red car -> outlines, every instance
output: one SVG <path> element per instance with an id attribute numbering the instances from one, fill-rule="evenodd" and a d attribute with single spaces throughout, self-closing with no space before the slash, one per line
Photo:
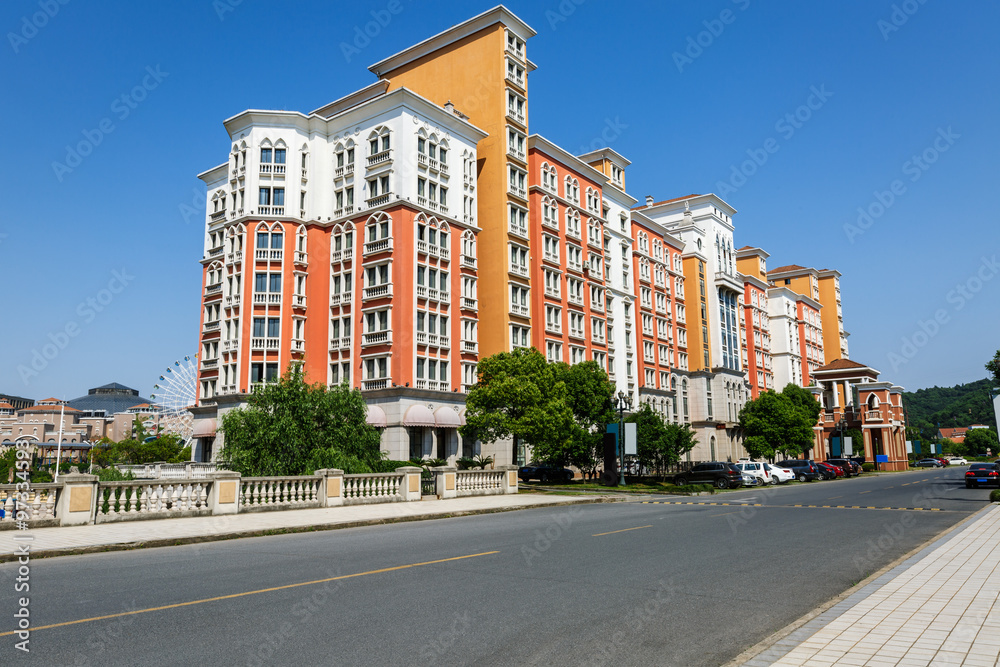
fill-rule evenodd
<path id="1" fill-rule="evenodd" d="M 942 463 L 942 466 L 946 467 L 950 465 L 950 461 L 947 459 L 940 457 L 934 457 Z"/>
<path id="2" fill-rule="evenodd" d="M 816 464 L 823 471 L 825 479 L 832 479 L 845 476 L 845 471 L 840 467 L 824 462 L 816 462 Z"/>

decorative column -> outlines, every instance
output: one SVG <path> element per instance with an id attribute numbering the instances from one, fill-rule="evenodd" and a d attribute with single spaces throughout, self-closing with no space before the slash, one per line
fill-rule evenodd
<path id="1" fill-rule="evenodd" d="M 406 466 L 404 467 L 396 468 L 396 472 L 402 474 L 403 478 L 400 487 L 400 494 L 403 501 L 421 501 L 421 480 L 422 468 L 415 466 Z"/>
<path id="2" fill-rule="evenodd" d="M 518 493 L 518 476 L 517 478 L 518 467 L 513 465 L 506 465 L 502 466 L 498 466 L 498 468 L 504 471 L 505 482 L 503 494 L 514 494 Z"/>
<path id="3" fill-rule="evenodd" d="M 241 480 L 241 473 L 229 471 L 217 471 L 210 476 L 213 481 L 208 500 L 208 506 L 213 515 L 234 514 L 239 513 L 239 503 Z"/>
<path id="4" fill-rule="evenodd" d="M 71 467 L 70 472 L 59 477 L 63 485 L 57 501 L 56 517 L 62 526 L 72 525 L 91 524 L 95 522 L 97 504 L 99 492 L 98 479 L 96 475 L 83 474 L 75 467 Z"/>
<path id="5" fill-rule="evenodd" d="M 447 466 L 442 466 L 438 467 L 433 467 L 430 469 L 435 475 L 437 497 L 440 499 L 453 498 L 457 497 L 457 467 Z"/>
<path id="6" fill-rule="evenodd" d="M 342 506 L 344 503 L 344 471 L 339 469 L 323 469 L 315 471 L 315 474 L 321 477 L 320 502 L 320 507 L 327 507 Z"/>

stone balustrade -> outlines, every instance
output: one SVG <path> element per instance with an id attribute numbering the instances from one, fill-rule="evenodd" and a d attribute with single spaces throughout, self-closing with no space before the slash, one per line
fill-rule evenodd
<path id="1" fill-rule="evenodd" d="M 314 475 L 290 477 L 242 477 L 239 473 L 215 469 L 215 464 L 158 464 L 149 466 L 121 466 L 142 479 L 102 482 L 95 475 L 81 474 L 75 468 L 56 483 L 30 484 L 27 491 L 14 484 L 0 484 L 0 530 L 18 528 L 21 521 L 28 527 L 73 525 L 327 507 L 422 500 L 421 467 L 401 467 L 390 473 L 366 474 L 348 474 L 336 469 L 317 470 Z M 434 480 L 432 494 L 441 499 L 465 496 L 517 493 L 517 467 L 500 465 L 496 469 L 460 471 L 448 466 L 431 469 Z M 174 478 L 183 472 L 186 477 Z"/>

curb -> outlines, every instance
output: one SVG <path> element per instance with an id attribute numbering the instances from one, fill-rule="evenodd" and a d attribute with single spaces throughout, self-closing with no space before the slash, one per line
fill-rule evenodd
<path id="1" fill-rule="evenodd" d="M 619 498 L 605 498 L 601 497 L 559 502 L 559 501 L 544 503 L 472 510 L 460 510 L 451 512 L 420 514 L 404 517 L 390 517 L 343 522 L 327 523 L 283 528 L 239 531 L 214 535 L 158 539 L 136 542 L 109 544 L 30 552 L 33 559 L 122 551 L 213 542 L 245 538 L 324 531 L 430 520 L 499 513 L 529 509 L 612 502 L 620 502 Z M 0 554 L 0 563 L 17 561 L 18 556 L 14 554 Z"/>
<path id="2" fill-rule="evenodd" d="M 848 598 L 860 592 L 877 580 L 909 560 L 913 559 L 943 540 L 947 540 L 965 528 L 967 524 L 980 518 L 982 514 L 991 510 L 996 503 L 989 503 L 983 508 L 975 512 L 961 521 L 935 535 L 922 544 L 914 548 L 825 603 L 820 605 L 811 611 L 747 649 L 721 667 L 740 667 L 748 663 L 827 611 Z"/>

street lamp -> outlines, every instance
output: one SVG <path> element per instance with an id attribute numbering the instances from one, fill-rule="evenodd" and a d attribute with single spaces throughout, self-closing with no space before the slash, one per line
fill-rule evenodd
<path id="1" fill-rule="evenodd" d="M 616 404 L 620 414 L 619 427 L 619 447 L 620 467 L 619 486 L 625 486 L 625 443 L 624 420 L 624 412 L 626 409 L 631 411 L 632 405 L 632 396 L 620 390 L 617 395 Z"/>

